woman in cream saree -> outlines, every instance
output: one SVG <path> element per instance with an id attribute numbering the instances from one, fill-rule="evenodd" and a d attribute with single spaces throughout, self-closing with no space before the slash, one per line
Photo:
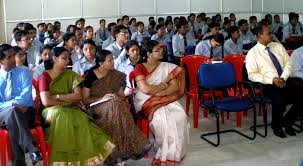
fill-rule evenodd
<path id="1" fill-rule="evenodd" d="M 154 145 L 155 156 L 152 165 L 157 166 L 173 166 L 184 158 L 186 154 L 186 146 L 188 142 L 188 129 L 187 116 L 184 110 L 178 101 L 183 96 L 185 85 L 184 72 L 181 68 L 173 64 L 157 61 L 162 58 L 162 49 L 156 41 L 149 41 L 146 46 L 148 55 L 146 63 L 137 65 L 134 71 L 136 83 L 138 87 L 134 98 L 134 104 L 136 111 L 141 111 L 150 121 L 149 126 L 153 136 L 150 139 Z"/>

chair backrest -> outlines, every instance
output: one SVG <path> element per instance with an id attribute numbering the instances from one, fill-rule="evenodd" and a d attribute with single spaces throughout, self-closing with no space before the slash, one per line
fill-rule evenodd
<path id="1" fill-rule="evenodd" d="M 224 62 L 222 63 L 227 62 L 228 62 L 232 64 L 233 66 L 234 71 L 236 76 L 236 81 L 239 82 L 237 81 L 241 81 L 243 80 L 242 75 L 242 73 L 243 65 L 245 61 L 245 56 L 241 54 L 235 54 L 233 55 L 228 55 L 224 57 L 222 61 Z"/>
<path id="2" fill-rule="evenodd" d="M 38 80 L 34 80 L 33 78 L 32 83 L 32 84 L 35 90 L 36 95 L 34 100 L 35 114 L 35 124 L 37 125 L 41 125 L 41 121 L 40 106 L 41 105 L 40 98 L 39 86 L 39 82 Z"/>
<path id="3" fill-rule="evenodd" d="M 216 89 L 223 88 L 234 87 L 236 83 L 235 75 L 233 67 L 231 63 L 218 63 L 216 64 L 203 64 L 199 66 L 198 76 L 199 86 L 211 89 Z"/>
<path id="4" fill-rule="evenodd" d="M 190 56 L 187 56 L 181 59 L 181 67 L 183 67 L 185 71 L 186 75 L 186 90 L 189 91 L 198 91 L 198 84 L 197 77 L 199 66 L 202 64 L 211 64 L 211 60 L 208 57 L 200 55 L 194 55 Z"/>
<path id="5" fill-rule="evenodd" d="M 167 42 L 166 45 L 167 50 L 166 50 L 168 55 L 173 55 L 173 51 L 172 42 Z"/>

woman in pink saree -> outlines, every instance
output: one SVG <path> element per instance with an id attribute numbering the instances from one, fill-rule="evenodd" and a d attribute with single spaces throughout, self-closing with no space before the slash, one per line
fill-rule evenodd
<path id="1" fill-rule="evenodd" d="M 183 69 L 173 64 L 159 61 L 162 57 L 163 50 L 158 42 L 154 41 L 150 41 L 146 44 L 147 56 L 144 60 L 147 62 L 137 65 L 134 71 L 135 79 L 137 87 L 134 99 L 134 105 L 137 112 L 141 111 L 149 120 L 149 125 L 151 133 L 150 140 L 153 143 L 155 155 L 152 164 L 154 166 L 174 166 L 184 158 L 186 154 L 186 147 L 188 143 L 188 127 L 187 116 L 183 108 L 178 101 L 183 96 L 185 85 L 185 77 Z"/>

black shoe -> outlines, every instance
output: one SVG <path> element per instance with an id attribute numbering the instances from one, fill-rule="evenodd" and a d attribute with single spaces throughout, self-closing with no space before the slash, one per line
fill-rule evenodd
<path id="1" fill-rule="evenodd" d="M 277 128 L 273 129 L 273 132 L 277 137 L 284 138 L 286 137 L 286 135 L 282 128 Z"/>
<path id="2" fill-rule="evenodd" d="M 39 152 L 37 151 L 31 154 L 30 155 L 31 160 L 32 158 L 32 162 L 33 166 L 35 166 L 38 162 L 42 160 L 42 158 Z"/>
<path id="3" fill-rule="evenodd" d="M 285 133 L 286 133 L 291 136 L 296 136 L 295 130 L 291 127 L 285 127 Z"/>

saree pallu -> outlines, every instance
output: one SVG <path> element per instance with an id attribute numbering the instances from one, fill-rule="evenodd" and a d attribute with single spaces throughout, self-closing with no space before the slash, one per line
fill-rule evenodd
<path id="1" fill-rule="evenodd" d="M 179 85 L 179 90 L 173 94 L 166 96 L 161 97 L 151 96 L 143 93 L 143 92 L 137 89 L 134 100 L 134 104 L 137 111 L 141 111 L 149 118 L 150 122 L 149 126 L 151 131 L 153 135 L 150 139 L 154 144 L 155 157 L 154 158 L 163 162 L 168 161 L 172 161 L 179 162 L 185 157 L 186 153 L 186 148 L 188 143 L 189 131 L 188 133 L 189 126 L 187 120 L 187 116 L 184 110 L 178 101 L 184 93 L 185 85 L 185 77 L 183 69 L 173 64 L 161 62 L 154 71 L 149 74 L 143 65 L 137 65 L 135 70 L 136 80 L 137 81 L 144 79 L 151 85 L 157 85 L 163 82 L 169 82 L 174 79 L 176 79 Z"/>
<path id="2" fill-rule="evenodd" d="M 89 108 L 88 112 L 93 118 L 95 123 L 107 134 L 111 137 L 113 142 L 116 146 L 115 150 L 112 153 L 105 162 L 107 164 L 114 164 L 118 162 L 117 159 L 125 160 L 132 159 L 138 159 L 143 157 L 146 152 L 146 147 L 150 145 L 148 139 L 146 139 L 140 130 L 136 126 L 134 122 L 130 111 L 126 103 L 125 99 L 120 97 L 116 95 L 112 95 L 109 100 Z M 117 71 L 113 70 L 104 77 L 93 82 L 91 89 L 91 97 L 99 98 L 109 93 L 116 94 L 119 90 L 125 83 L 122 83 L 121 75 Z"/>
<path id="3" fill-rule="evenodd" d="M 110 137 L 107 135 L 90 120 L 88 115 L 87 115 L 77 107 L 73 106 L 53 106 L 43 109 L 42 115 L 45 121 L 49 126 L 46 130 L 46 137 L 48 142 L 51 146 L 51 150 L 50 165 L 59 166 L 86 166 L 102 164 L 113 150 L 115 146 L 110 140 Z M 82 79 L 74 72 L 67 70 L 51 82 L 49 86 L 49 92 L 52 94 L 66 94 L 71 93 L 73 89 L 81 83 Z"/>

